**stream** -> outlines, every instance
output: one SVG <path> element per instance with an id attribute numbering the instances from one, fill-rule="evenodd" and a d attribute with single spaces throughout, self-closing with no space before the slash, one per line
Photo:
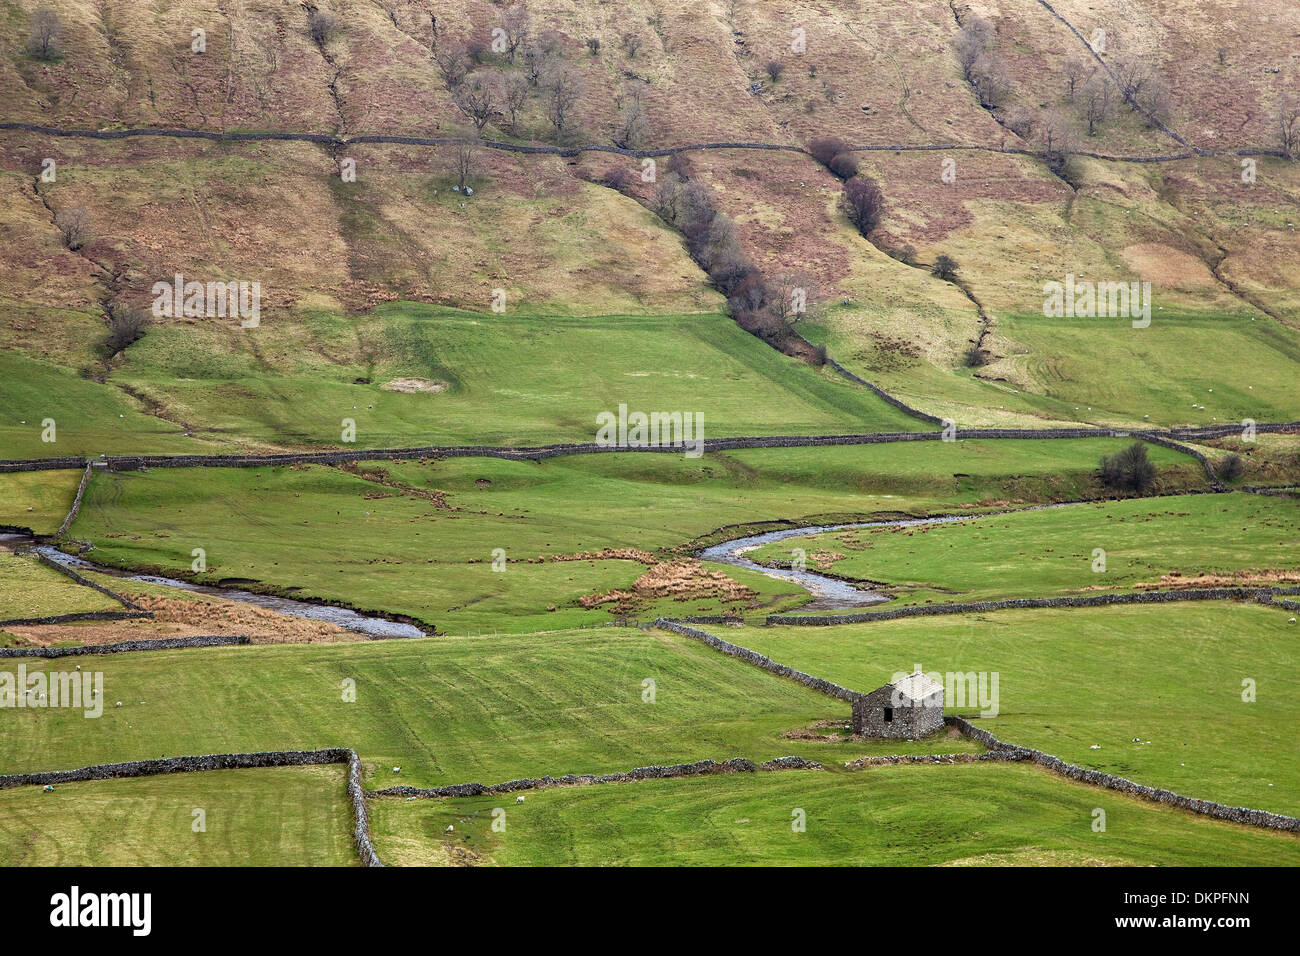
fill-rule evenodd
<path id="1" fill-rule="evenodd" d="M 416 626 L 358 613 L 350 609 L 308 602 L 280 596 L 259 594 L 236 588 L 197 584 L 158 575 L 135 575 L 96 565 L 79 557 L 73 556 L 46 545 L 37 545 L 29 536 L 4 534 L 0 538 L 0 547 L 22 546 L 74 570 L 100 573 L 132 581 L 155 584 L 256 606 L 283 614 L 331 623 L 376 639 L 422 637 L 425 633 Z"/>

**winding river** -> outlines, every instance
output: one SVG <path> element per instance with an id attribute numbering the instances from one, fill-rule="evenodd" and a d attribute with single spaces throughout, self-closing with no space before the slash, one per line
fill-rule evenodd
<path id="1" fill-rule="evenodd" d="M 100 573 L 133 581 L 154 584 L 256 606 L 287 615 L 331 623 L 376 639 L 423 637 L 425 632 L 413 625 L 361 614 L 354 610 L 278 596 L 258 594 L 237 588 L 203 585 L 157 575 L 132 575 L 94 564 L 46 545 L 34 545 L 32 539 L 23 535 L 2 535 L 0 545 L 32 545 L 31 550 L 73 570 Z"/>
<path id="2" fill-rule="evenodd" d="M 745 555 L 764 545 L 783 540 L 848 529 L 887 527 L 907 527 L 962 522 L 1014 513 L 1067 506 L 1076 502 L 1049 504 L 989 513 L 797 527 L 731 539 L 696 552 L 698 559 L 734 566 L 798 584 L 813 595 L 813 601 L 801 607 L 799 611 L 865 607 L 890 601 L 889 596 L 805 569 L 767 567 L 751 560 Z"/>

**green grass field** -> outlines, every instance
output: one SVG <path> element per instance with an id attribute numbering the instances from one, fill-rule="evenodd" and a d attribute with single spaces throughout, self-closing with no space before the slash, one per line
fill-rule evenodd
<path id="1" fill-rule="evenodd" d="M 945 739 L 872 745 L 782 739 L 781 734 L 825 719 L 848 720 L 849 706 L 714 651 L 691 639 L 642 631 L 604 628 L 523 636 L 418 639 L 344 645 L 264 646 L 125 654 L 97 659 L 95 667 L 104 673 L 104 699 L 124 706 L 107 706 L 99 719 L 86 719 L 80 710 L 7 710 L 0 773 L 64 768 L 163 755 L 353 747 L 366 765 L 366 787 L 493 782 L 524 776 L 626 770 L 639 766 L 741 756 L 761 761 L 794 752 L 832 760 L 871 753 L 948 751 L 955 748 Z M 343 701 L 345 680 L 355 681 L 356 702 Z M 654 702 L 643 701 L 647 680 L 653 681 Z M 27 661 L 29 672 L 58 662 Z"/>
<path id="2" fill-rule="evenodd" d="M 818 567 L 840 576 L 887 583 L 902 603 L 1006 599 L 1108 590 L 1132 590 L 1140 584 L 1160 584 L 1163 575 L 1217 574 L 1232 579 L 1234 572 L 1261 572 L 1237 583 L 1267 587 L 1270 572 L 1288 571 L 1292 583 L 1300 582 L 1300 503 L 1283 498 L 1236 494 L 1200 495 L 1079 505 L 984 518 L 967 522 L 907 528 L 854 529 L 786 540 L 762 547 L 750 556 L 764 563 L 790 563 L 792 548 L 801 547 L 810 555 L 829 555 Z M 1098 561 L 1095 548 L 1104 551 L 1104 571 Z"/>
<path id="3" fill-rule="evenodd" d="M 1117 319 L 1048 319 L 1039 314 L 1009 316 L 999 319 L 1000 334 L 1012 343 L 1006 363 L 1046 397 L 1074 406 L 1093 406 L 1087 421 L 1161 425 L 1237 423 L 1248 417 L 1258 421 L 1293 421 L 1300 413 L 1292 372 L 1300 356 L 1300 338 L 1295 329 L 1263 317 L 1156 314 L 1148 328 L 1134 330 L 1128 321 Z"/>
<path id="4" fill-rule="evenodd" d="M 355 420 L 357 448 L 472 443 L 518 445 L 595 440 L 597 415 L 626 403 L 630 410 L 692 412 L 703 416 L 704 436 L 916 430 L 923 426 L 861 388 L 775 351 L 718 313 L 677 316 L 569 316 L 478 313 L 399 303 L 355 319 L 331 313 L 312 313 L 296 322 L 268 322 L 256 330 L 229 329 L 218 323 L 196 326 L 158 326 L 129 351 L 129 361 L 113 375 L 157 405 L 168 420 L 190 423 L 199 437 L 293 446 L 342 446 L 342 420 Z M 444 391 L 408 394 L 383 389 L 383 384 L 403 377 L 444 384 Z"/>
<path id="5" fill-rule="evenodd" d="M 372 833 L 379 853 L 390 863 L 414 865 L 466 862 L 537 866 L 578 865 L 708 866 L 731 865 L 874 866 L 1250 865 L 1269 866 L 1300 864 L 1300 839 L 1210 820 L 1065 780 L 1037 767 L 1004 763 L 876 767 L 858 773 L 797 771 L 553 789 L 529 793 L 521 806 L 504 797 L 405 801 L 384 798 L 371 801 Z M 492 831 L 493 809 L 504 809 L 505 832 Z M 1106 832 L 1093 832 L 1094 809 L 1105 811 Z M 794 811 L 804 810 L 806 830 L 793 831 Z"/>
<path id="6" fill-rule="evenodd" d="M 610 621 L 610 604 L 587 610 L 579 598 L 631 586 L 647 569 L 633 560 L 541 561 L 534 559 L 619 548 L 658 552 L 683 546 L 727 526 L 786 521 L 806 523 L 861 519 L 872 515 L 962 510 L 1100 494 L 1093 471 L 1099 458 L 1124 444 L 1118 439 L 1047 442 L 995 441 L 751 450 L 687 459 L 674 455 L 628 453 L 578 456 L 533 463 L 486 459 L 377 463 L 384 485 L 331 468 L 193 469 L 95 475 L 71 534 L 96 543 L 95 560 L 116 565 L 189 571 L 194 547 L 205 548 L 209 582 L 234 577 L 414 617 L 451 633 L 540 630 Z M 758 593 L 751 603 L 765 611 L 786 610 L 808 597 L 802 590 L 757 574 L 727 572 Z M 746 609 L 746 605 L 705 598 L 686 602 L 648 599 L 633 612 L 636 619 Z M 1200 488 L 1204 479 L 1193 460 L 1166 449 L 1152 450 L 1168 488 Z M 506 551 L 506 572 L 492 571 L 493 551 Z"/>
<path id="7" fill-rule="evenodd" d="M 0 423 L 0 458 L 94 457 L 101 454 L 148 453 L 212 453 L 213 447 L 206 442 L 184 437 L 182 427 L 147 414 L 140 405 L 117 388 L 80 377 L 72 371 L 7 350 L 0 350 L 0 406 L 6 411 Z M 53 442 L 43 441 L 43 434 L 47 434 L 44 421 L 54 421 Z"/>
<path id="8" fill-rule="evenodd" d="M 345 770 L 340 766 L 228 770 L 62 784 L 49 793 L 33 786 L 0 790 L 0 866 L 356 866 L 357 856 L 352 841 L 352 809 L 345 792 Z M 203 832 L 193 831 L 197 821 L 202 821 Z"/>
<path id="9" fill-rule="evenodd" d="M 1249 417 L 1257 421 L 1293 421 L 1300 415 L 1300 407 L 1290 383 L 1300 352 L 1300 338 L 1295 329 L 1261 316 L 1155 311 L 1150 327 L 1135 330 L 1127 319 L 1045 318 L 1039 314 L 999 312 L 991 347 L 1000 358 L 994 365 L 971 369 L 956 352 L 947 361 L 880 349 L 875 339 L 863 336 L 860 324 L 832 309 L 823 323 L 808 326 L 808 338 L 823 343 L 851 370 L 935 415 L 950 418 L 962 425 L 1031 425 L 1035 419 L 1151 427 L 1235 423 Z"/>
<path id="10" fill-rule="evenodd" d="M 28 529 L 37 534 L 54 534 L 61 525 L 72 504 L 81 476 L 80 470 L 61 470 L 0 473 L 0 526 Z"/>
<path id="11" fill-rule="evenodd" d="M 78 584 L 53 569 L 39 563 L 33 558 L 0 551 L 0 581 L 4 582 L 0 590 L 0 621 L 52 616 L 79 612 L 123 609 L 120 603 L 96 590 Z"/>
<path id="12" fill-rule="evenodd" d="M 1007 611 L 824 627 L 751 627 L 727 632 L 728 639 L 765 654 L 779 662 L 860 691 L 870 691 L 918 664 L 928 673 L 999 673 L 999 714 L 977 722 L 1005 742 L 1037 748 L 1071 762 L 1191 796 L 1292 814 L 1300 811 L 1300 744 L 1293 730 L 1300 715 L 1300 667 L 1294 650 L 1300 631 L 1287 621 L 1291 613 L 1252 604 L 1209 602 L 1153 606 Z M 948 699 L 946 713 L 975 714 L 979 706 Z M 1243 702 L 1245 680 L 1254 681 L 1256 701 Z"/>

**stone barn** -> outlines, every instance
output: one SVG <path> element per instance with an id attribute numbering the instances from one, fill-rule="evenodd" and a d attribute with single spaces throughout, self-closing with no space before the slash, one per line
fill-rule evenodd
<path id="1" fill-rule="evenodd" d="M 883 686 L 854 700 L 852 707 L 852 726 L 855 734 L 870 737 L 918 739 L 943 727 L 944 686 L 918 671 L 903 679 Z"/>

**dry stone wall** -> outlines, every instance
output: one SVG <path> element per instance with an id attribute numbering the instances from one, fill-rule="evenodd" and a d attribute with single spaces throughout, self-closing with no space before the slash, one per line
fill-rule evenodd
<path id="1" fill-rule="evenodd" d="M 1011 759 L 1029 760 L 1071 779 L 1219 819 L 1269 829 L 1300 833 L 1300 819 L 1255 809 L 1229 806 L 1215 802 L 1184 796 L 1168 790 L 1146 786 L 1124 778 L 1074 765 L 1039 750 L 1003 743 L 991 733 L 974 726 L 970 721 L 960 717 L 948 717 L 947 721 L 964 734 L 994 751 L 1008 754 Z"/>

